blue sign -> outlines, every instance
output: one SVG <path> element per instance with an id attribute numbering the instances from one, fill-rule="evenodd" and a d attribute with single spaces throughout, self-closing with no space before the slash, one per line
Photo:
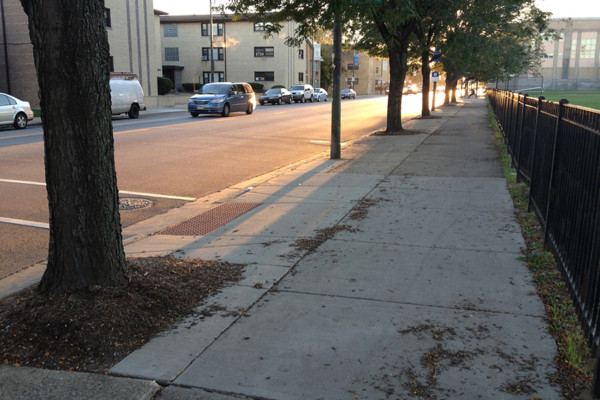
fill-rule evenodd
<path id="1" fill-rule="evenodd" d="M 432 72 L 432 77 L 439 77 L 439 72 Z"/>
<path id="2" fill-rule="evenodd" d="M 359 54 L 360 53 L 356 52 L 354 54 L 354 66 L 358 66 L 359 64 Z"/>

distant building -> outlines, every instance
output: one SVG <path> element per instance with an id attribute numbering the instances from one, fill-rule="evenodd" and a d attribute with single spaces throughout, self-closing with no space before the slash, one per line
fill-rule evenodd
<path id="1" fill-rule="evenodd" d="M 555 19 L 550 21 L 549 27 L 553 29 L 560 34 L 557 40 L 544 42 L 545 54 L 538 69 L 516 77 L 507 82 L 498 82 L 498 88 L 517 91 L 530 88 L 541 87 L 550 90 L 573 90 L 600 89 L 600 18 L 570 18 L 568 19 Z M 488 83 L 488 86 L 495 87 L 495 83 Z"/>
<path id="2" fill-rule="evenodd" d="M 176 90 L 181 91 L 183 83 L 203 84 L 212 81 L 233 81 L 256 82 L 263 84 L 266 90 L 275 85 L 282 85 L 287 88 L 295 84 L 307 83 L 313 85 L 318 85 L 320 70 L 311 41 L 306 41 L 299 47 L 289 47 L 284 43 L 287 38 L 294 35 L 296 22 L 283 22 L 283 28 L 279 34 L 265 38 L 265 27 L 263 23 L 253 22 L 246 18 L 234 20 L 231 17 L 216 13 L 213 17 L 213 59 L 211 60 L 210 15 L 160 16 L 162 36 L 162 67 L 164 76 L 170 78 L 174 83 Z M 211 61 L 214 62 L 214 76 L 211 78 Z"/>
<path id="3" fill-rule="evenodd" d="M 381 58 L 371 57 L 365 53 L 352 51 L 346 51 L 342 53 L 342 88 L 353 88 L 357 94 L 366 95 L 385 94 L 385 89 L 389 84 L 390 79 L 389 60 Z"/>
<path id="4" fill-rule="evenodd" d="M 146 97 L 157 96 L 157 77 L 162 75 L 158 56 L 160 37 L 155 37 L 159 27 L 158 15 L 165 13 L 153 10 L 153 0 L 105 0 L 106 14 L 105 24 L 107 31 L 110 48 L 111 72 L 123 72 L 136 74 L 143 88 Z M 7 92 L 31 103 L 33 107 L 39 107 L 38 88 L 27 17 L 19 0 L 0 0 L 0 22 L 4 27 L 0 32 L 0 91 Z"/>

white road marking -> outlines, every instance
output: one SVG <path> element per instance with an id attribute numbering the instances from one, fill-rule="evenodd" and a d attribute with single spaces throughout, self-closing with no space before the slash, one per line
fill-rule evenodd
<path id="1" fill-rule="evenodd" d="M 16 225 L 32 227 L 45 229 L 49 229 L 49 225 L 48 223 L 44 223 L 32 221 L 22 220 L 18 219 L 6 218 L 0 217 L 0 223 L 6 223 Z"/>
<path id="2" fill-rule="evenodd" d="M 127 191 L 122 191 L 122 190 L 118 193 L 122 194 L 142 196 L 157 198 L 174 199 L 178 200 L 191 201 L 195 201 L 197 198 L 178 196 L 157 194 Z M 13 183 L 30 185 L 39 186 L 46 186 L 46 184 L 42 182 L 23 181 L 19 180 L 0 179 L 0 183 Z"/>

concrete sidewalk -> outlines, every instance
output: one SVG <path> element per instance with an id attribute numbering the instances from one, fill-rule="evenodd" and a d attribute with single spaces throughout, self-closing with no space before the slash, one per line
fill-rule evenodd
<path id="1" fill-rule="evenodd" d="M 368 136 L 342 151 L 343 160 L 315 159 L 246 189 L 246 184 L 215 197 L 204 199 L 125 229 L 127 256 L 174 255 L 179 257 L 213 259 L 246 264 L 244 280 L 207 300 L 199 309 L 220 310 L 211 317 L 191 317 L 133 353 L 111 369 L 108 376 L 0 366 L 0 398 L 22 399 L 35 398 L 62 399 L 87 398 L 157 399 L 401 399 L 424 398 L 451 399 L 560 399 L 560 388 L 549 383 L 557 346 L 544 325 L 544 310 L 525 265 L 519 258 L 524 244 L 505 182 L 498 164 L 484 98 L 435 111 L 435 118 L 406 122 L 405 128 L 419 130 L 420 134 L 400 136 Z M 153 233 L 222 204 L 256 207 L 207 235 L 179 236 Z M 302 237 L 323 242 L 316 248 L 297 246 Z"/>

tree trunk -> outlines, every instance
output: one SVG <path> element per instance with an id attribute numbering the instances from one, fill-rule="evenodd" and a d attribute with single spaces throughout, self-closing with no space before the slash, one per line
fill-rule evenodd
<path id="1" fill-rule="evenodd" d="M 401 116 L 402 106 L 402 92 L 407 71 L 407 54 L 408 42 L 404 46 L 402 42 L 400 46 L 393 46 L 388 43 L 390 75 L 390 84 L 388 100 L 387 115 L 387 127 L 386 132 L 391 134 L 403 131 Z"/>
<path id="2" fill-rule="evenodd" d="M 430 88 L 430 81 L 431 69 L 429 63 L 429 50 L 421 52 L 422 76 L 423 81 L 422 100 L 422 117 L 430 116 L 429 96 Z"/>
<path id="3" fill-rule="evenodd" d="M 454 104 L 458 103 L 457 102 L 457 95 L 458 79 L 456 79 L 453 81 L 452 90 L 452 98 L 451 102 Z"/>
<path id="4" fill-rule="evenodd" d="M 29 19 L 29 26 L 37 72 L 44 129 L 45 166 L 50 218 L 50 238 L 47 268 L 38 289 L 45 294 L 55 294 L 95 285 L 115 285 L 125 282 L 126 267 L 121 232 L 110 106 L 109 71 L 109 49 L 104 19 L 104 0 L 20 0 Z"/>

